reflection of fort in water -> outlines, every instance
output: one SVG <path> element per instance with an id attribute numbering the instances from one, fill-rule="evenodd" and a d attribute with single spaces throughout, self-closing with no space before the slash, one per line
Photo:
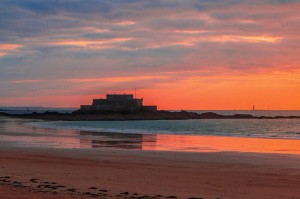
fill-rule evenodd
<path id="1" fill-rule="evenodd" d="M 93 139 L 84 138 L 79 140 L 81 144 L 85 149 L 86 147 L 91 148 L 103 148 L 107 147 L 111 148 L 130 149 L 144 149 L 145 146 L 154 145 L 155 145 L 157 135 L 144 134 L 140 134 L 110 133 L 89 132 L 81 131 L 79 135 L 85 137 L 89 136 L 93 136 Z"/>

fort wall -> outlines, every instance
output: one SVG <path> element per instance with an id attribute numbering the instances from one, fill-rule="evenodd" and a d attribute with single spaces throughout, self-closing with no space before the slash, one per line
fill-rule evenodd
<path id="1" fill-rule="evenodd" d="M 115 94 L 107 94 L 105 99 L 93 99 L 93 101 L 92 105 L 81 105 L 80 111 L 87 111 L 108 112 L 138 112 L 143 110 L 150 111 L 157 111 L 157 106 L 143 106 L 143 99 L 137 99 L 131 94 L 121 94 L 123 95 Z"/>

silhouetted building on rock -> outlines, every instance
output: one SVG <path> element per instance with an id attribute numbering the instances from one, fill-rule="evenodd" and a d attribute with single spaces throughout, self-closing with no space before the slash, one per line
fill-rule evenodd
<path id="1" fill-rule="evenodd" d="M 81 105 L 80 111 L 93 112 L 131 112 L 150 111 L 157 111 L 157 106 L 143 106 L 143 98 L 139 99 L 134 98 L 132 94 L 107 94 L 105 99 L 93 99 L 93 101 L 92 105 Z"/>

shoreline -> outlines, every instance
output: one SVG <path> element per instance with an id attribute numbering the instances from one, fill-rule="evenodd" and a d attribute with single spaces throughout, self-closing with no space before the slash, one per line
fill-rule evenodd
<path id="1" fill-rule="evenodd" d="M 157 151 L 150 151 L 107 149 L 39 149 L 4 147 L 0 147 L 0 158 L 1 164 L 0 185 L 5 176 L 11 177 L 6 185 L 17 189 L 15 198 L 19 198 L 18 191 L 27 190 L 33 195 L 45 192 L 50 196 L 66 198 L 88 198 L 92 197 L 99 198 L 126 198 L 130 197 L 135 198 L 146 196 L 156 198 L 245 198 L 296 198 L 300 196 L 300 177 L 300 155 L 288 155 L 253 153 L 222 152 L 214 153 L 204 153 Z M 53 185 L 65 187 L 49 188 L 46 182 L 56 183 Z M 20 187 L 19 183 L 23 185 L 28 187 Z M 106 190 L 106 192 L 99 191 Z"/>
<path id="2" fill-rule="evenodd" d="M 77 110 L 71 113 L 47 112 L 43 113 L 21 114 L 11 114 L 0 112 L 0 116 L 4 116 L 16 118 L 31 119 L 41 119 L 47 121 L 119 121 L 142 120 L 177 120 L 200 119 L 300 119 L 300 116 L 256 116 L 249 114 L 245 114 L 223 115 L 212 112 L 199 113 L 186 111 L 174 111 L 176 112 L 162 110 L 156 111 L 149 111 L 147 112 L 143 111 L 135 113 L 121 112 L 85 112 Z"/>

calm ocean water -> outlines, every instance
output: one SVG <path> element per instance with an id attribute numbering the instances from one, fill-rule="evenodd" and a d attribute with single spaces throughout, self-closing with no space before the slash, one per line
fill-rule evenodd
<path id="1" fill-rule="evenodd" d="M 72 130 L 96 132 L 125 133 L 148 134 L 164 134 L 187 135 L 208 135 L 227 136 L 250 137 L 279 138 L 300 139 L 300 119 L 266 119 L 262 120 L 256 119 L 207 119 L 203 120 L 165 120 L 143 121 L 66 121 L 44 122 L 39 122 L 27 123 L 26 125 L 39 128 Z M 213 111 L 222 114 L 226 114 L 230 115 L 240 113 L 247 113 L 259 116 L 275 116 L 279 115 L 288 116 L 293 115 L 300 116 L 300 111 Z"/>

